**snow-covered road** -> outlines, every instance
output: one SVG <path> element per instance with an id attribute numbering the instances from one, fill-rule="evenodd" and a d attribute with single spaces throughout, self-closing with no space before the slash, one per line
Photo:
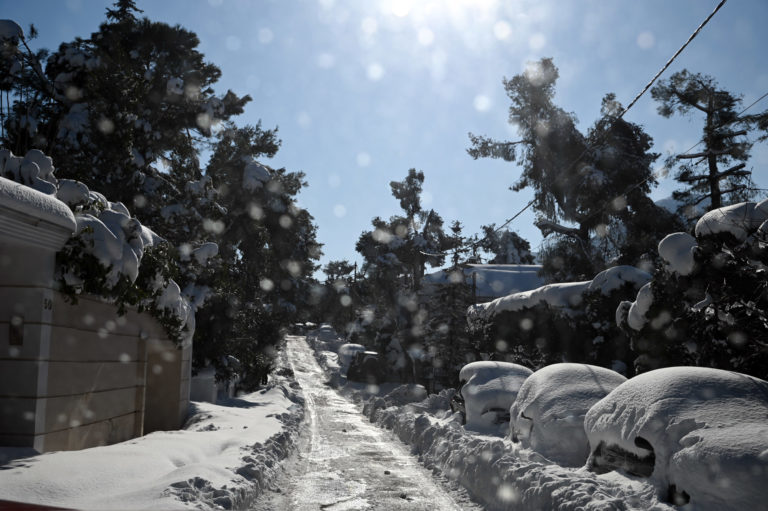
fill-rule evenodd
<path id="1" fill-rule="evenodd" d="M 324 383 L 327 377 L 314 358 L 312 350 L 303 337 L 288 336 L 286 348 L 297 380 L 303 388 L 306 401 L 307 427 L 296 456 L 286 467 L 285 476 L 273 485 L 280 490 L 264 493 L 255 509 L 302 510 L 347 510 L 370 509 L 393 510 L 404 509 L 443 510 L 480 509 L 460 491 L 447 489 L 408 452 L 407 448 L 389 433 L 373 425 L 359 413 L 357 407 Z"/>

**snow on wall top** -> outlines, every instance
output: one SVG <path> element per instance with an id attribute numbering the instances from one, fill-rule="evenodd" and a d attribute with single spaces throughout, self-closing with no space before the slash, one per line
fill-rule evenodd
<path id="1" fill-rule="evenodd" d="M 585 414 L 592 406 L 627 379 L 623 376 L 608 369 L 592 365 L 572 363 L 561 363 L 550 365 L 536 371 L 525 380 L 510 410 L 510 435 L 520 441 L 523 447 L 531 448 L 555 462 L 571 466 L 581 466 L 586 462 L 589 452 L 589 443 L 583 428 Z"/>
<path id="2" fill-rule="evenodd" d="M 75 217 L 68 207 L 54 196 L 48 195 L 0 176 L 0 206 L 4 207 L 23 214 L 49 222 L 71 233 L 75 231 Z"/>
<path id="3" fill-rule="evenodd" d="M 705 235 L 729 233 L 741 242 L 745 241 L 748 235 L 756 231 L 768 218 L 768 198 L 759 203 L 747 202 L 735 204 L 710 211 L 700 218 L 695 227 L 695 233 L 697 237 Z"/>
<path id="4" fill-rule="evenodd" d="M 592 451 L 600 444 L 615 445 L 642 458 L 650 452 L 636 444 L 637 437 L 645 440 L 653 449 L 655 464 L 651 478 L 665 489 L 671 484 L 688 493 L 696 509 L 756 509 L 764 507 L 768 492 L 765 482 L 768 476 L 768 382 L 735 372 L 699 367 L 673 367 L 651 371 L 635 377 L 620 385 L 591 408 L 585 417 L 585 428 Z"/>

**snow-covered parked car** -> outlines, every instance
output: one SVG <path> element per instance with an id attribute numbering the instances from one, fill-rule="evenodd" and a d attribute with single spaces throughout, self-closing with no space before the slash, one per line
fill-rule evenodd
<path id="1" fill-rule="evenodd" d="M 340 371 L 342 375 L 346 375 L 352 360 L 357 352 L 362 352 L 366 351 L 365 346 L 353 343 L 347 343 L 340 346 L 338 350 L 338 359 L 340 367 Z"/>
<path id="2" fill-rule="evenodd" d="M 459 375 L 460 385 L 455 394 L 451 405 L 453 412 L 458 411 L 462 413 L 464 423 L 471 428 L 486 428 L 509 420 L 509 410 L 516 397 L 521 386 L 527 377 L 532 374 L 531 370 L 521 365 L 506 362 L 494 361 L 478 361 L 465 365 L 461 370 Z"/>
<path id="3" fill-rule="evenodd" d="M 384 374 L 382 362 L 378 353 L 374 351 L 357 351 L 352 358 L 347 373 L 347 380 L 352 381 L 374 384 L 381 383 L 384 379 Z"/>
<path id="4" fill-rule="evenodd" d="M 659 497 L 678 505 L 689 503 L 696 510 L 745 509 L 765 509 L 768 498 L 768 382 L 739 373 L 709 368 L 689 367 L 675 367 L 654 370 L 635 377 L 619 386 L 590 409 L 585 418 L 585 428 L 591 451 L 588 466 L 598 472 L 622 469 L 632 474 L 649 478 L 657 489 Z"/>
<path id="5" fill-rule="evenodd" d="M 584 430 L 584 417 L 591 407 L 627 379 L 615 371 L 592 365 L 573 363 L 558 363 L 539 369 L 529 376 L 522 385 L 510 410 L 510 436 L 513 441 L 519 441 L 523 447 L 529 448 L 557 463 L 570 466 L 582 466 L 589 456 L 589 443 Z"/>

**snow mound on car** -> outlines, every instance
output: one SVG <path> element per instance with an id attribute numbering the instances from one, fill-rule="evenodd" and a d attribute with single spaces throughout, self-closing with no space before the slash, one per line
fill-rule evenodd
<path id="1" fill-rule="evenodd" d="M 651 478 L 660 494 L 673 494 L 684 501 L 688 498 L 695 509 L 760 509 L 768 499 L 768 422 L 768 382 L 746 375 L 717 369 L 688 367 L 675 367 L 655 370 L 635 377 L 622 384 L 590 409 L 585 418 L 585 429 L 591 448 L 590 466 L 602 463 L 596 453 L 607 446 L 643 460 L 653 459 Z"/>
<path id="2" fill-rule="evenodd" d="M 523 366 L 506 362 L 488 361 L 472 362 L 464 366 L 460 372 L 460 381 L 467 381 L 460 391 L 465 401 L 467 428 L 484 429 L 491 426 L 495 415 L 487 412 L 492 409 L 509 410 L 516 397 L 521 385 L 533 371 Z"/>
<path id="3" fill-rule="evenodd" d="M 584 430 L 584 416 L 593 405 L 626 380 L 624 376 L 602 367 L 573 363 L 560 363 L 544 367 L 535 372 L 524 381 L 510 410 L 510 437 L 519 441 L 523 447 L 530 448 L 551 460 L 566 466 L 582 466 L 589 456 L 589 443 Z"/>

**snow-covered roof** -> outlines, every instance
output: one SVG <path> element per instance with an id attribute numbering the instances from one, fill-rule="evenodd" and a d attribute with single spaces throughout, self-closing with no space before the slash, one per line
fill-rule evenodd
<path id="1" fill-rule="evenodd" d="M 768 487 L 765 483 L 768 472 L 768 382 L 744 374 L 716 369 L 696 367 L 673 367 L 651 371 L 635 377 L 620 385 L 591 408 L 585 417 L 585 429 L 593 452 L 600 444 L 614 446 L 640 457 L 648 457 L 652 450 L 655 460 L 651 479 L 665 491 L 671 485 L 688 494 L 695 509 L 763 509 L 768 498 Z"/>
<path id="2" fill-rule="evenodd" d="M 608 369 L 592 365 L 572 363 L 560 363 L 547 366 L 535 372 L 525 380 L 510 411 L 510 432 L 524 447 L 532 449 L 551 460 L 565 465 L 580 466 L 585 463 L 589 454 L 589 443 L 584 430 L 584 416 L 593 405 L 626 380 L 624 376 Z"/>
<path id="3" fill-rule="evenodd" d="M 567 309 L 577 306 L 581 303 L 583 294 L 589 287 L 592 281 L 557 283 L 547 285 L 528 291 L 508 295 L 490 302 L 476 305 L 470 308 L 469 316 L 478 317 L 489 317 L 504 311 L 517 311 L 533 307 L 541 303 L 545 303 L 552 307 Z"/>
<path id="4" fill-rule="evenodd" d="M 467 284 L 473 285 L 473 275 L 475 275 L 476 296 L 485 298 L 505 296 L 512 293 L 533 289 L 542 285 L 544 281 L 538 274 L 542 267 L 538 265 L 498 264 L 469 264 L 464 267 L 463 271 Z M 448 283 L 451 277 L 449 270 L 441 270 L 424 276 L 424 283 L 430 285 L 440 285 Z"/>

